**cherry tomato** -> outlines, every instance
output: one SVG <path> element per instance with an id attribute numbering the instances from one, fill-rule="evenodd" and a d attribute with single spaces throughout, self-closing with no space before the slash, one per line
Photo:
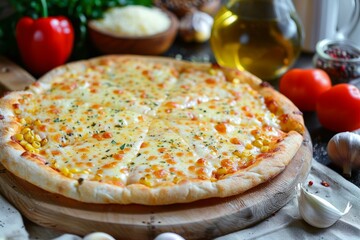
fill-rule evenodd
<path id="1" fill-rule="evenodd" d="M 317 104 L 317 112 L 318 118 L 323 127 L 336 132 L 352 131 L 356 129 L 360 128 L 360 90 L 355 86 L 348 84 L 338 84 L 322 94 L 319 98 Z"/>
<path id="2" fill-rule="evenodd" d="M 316 108 L 316 103 L 318 98 L 322 93 L 331 88 L 332 84 L 330 78 L 326 72 L 320 69 L 291 69 L 282 76 L 279 87 L 280 92 L 290 99 L 300 110 L 305 111 L 314 111 Z"/>

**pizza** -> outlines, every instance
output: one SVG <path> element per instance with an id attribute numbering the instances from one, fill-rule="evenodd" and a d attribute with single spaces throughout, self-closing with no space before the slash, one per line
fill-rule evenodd
<path id="1" fill-rule="evenodd" d="M 271 179 L 283 171 L 301 146 L 305 129 L 302 115 L 293 103 L 266 83 L 247 72 L 221 67 L 215 64 L 187 62 L 164 57 L 150 57 L 130 55 L 109 55 L 66 64 L 51 71 L 23 91 L 14 91 L 4 96 L 0 101 L 0 162 L 8 171 L 38 187 L 50 192 L 83 202 L 92 203 L 103 203 L 157 205 L 192 202 L 203 199 L 237 195 Z"/>

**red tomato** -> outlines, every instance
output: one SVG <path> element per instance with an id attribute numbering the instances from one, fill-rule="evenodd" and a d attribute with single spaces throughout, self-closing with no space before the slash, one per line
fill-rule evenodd
<path id="1" fill-rule="evenodd" d="M 352 131 L 356 129 L 360 128 L 360 90 L 355 86 L 348 84 L 338 84 L 333 87 L 329 90 L 323 93 L 319 98 L 317 104 L 317 112 L 318 118 L 323 127 L 336 132 Z"/>
<path id="2" fill-rule="evenodd" d="M 290 99 L 300 110 L 307 111 L 312 111 L 316 109 L 316 103 L 318 98 L 322 93 L 331 88 L 331 82 L 330 78 L 326 72 L 320 69 L 291 69 L 282 76 L 279 87 L 280 92 Z"/>

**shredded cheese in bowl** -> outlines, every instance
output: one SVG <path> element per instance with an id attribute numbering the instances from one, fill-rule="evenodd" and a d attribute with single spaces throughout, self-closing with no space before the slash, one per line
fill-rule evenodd
<path id="1" fill-rule="evenodd" d="M 112 8 L 105 13 L 103 18 L 95 21 L 95 25 L 99 28 L 102 28 L 104 31 L 112 33 L 119 36 L 126 36 L 131 37 L 136 36 L 138 37 L 154 35 L 162 32 L 168 29 L 171 23 L 169 18 L 166 13 L 165 13 L 158 8 L 152 8 L 141 6 L 135 5 L 131 5 L 133 6 L 119 7 Z"/>

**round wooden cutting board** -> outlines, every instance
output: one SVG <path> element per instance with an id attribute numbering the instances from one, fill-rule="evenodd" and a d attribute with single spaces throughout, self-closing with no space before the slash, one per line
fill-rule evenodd
<path id="1" fill-rule="evenodd" d="M 184 204 L 176 204 L 164 206 L 122 205 L 89 204 L 83 203 L 47 192 L 16 177 L 0 165 L 0 191 L 22 214 L 32 221 L 40 225 L 74 234 L 83 235 L 96 231 L 106 232 L 118 239 L 153 239 L 159 234 L 165 232 L 175 232 L 187 239 L 209 239 L 227 234 L 247 227 L 266 218 L 280 209 L 290 201 L 295 193 L 295 188 L 298 183 L 304 182 L 310 172 L 312 157 L 312 146 L 309 134 L 306 133 L 304 142 L 294 158 L 283 172 L 270 181 L 260 185 L 243 194 L 226 198 L 215 198 Z"/>

